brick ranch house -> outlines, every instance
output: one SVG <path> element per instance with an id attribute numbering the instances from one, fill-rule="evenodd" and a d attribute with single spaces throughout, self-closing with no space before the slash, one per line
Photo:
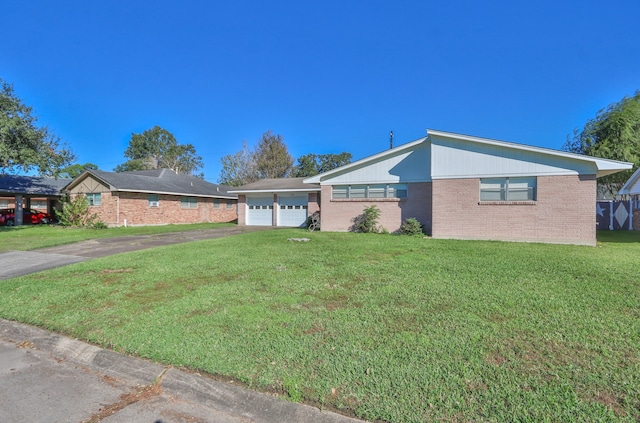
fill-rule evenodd
<path id="1" fill-rule="evenodd" d="M 412 217 L 420 221 L 428 234 L 436 238 L 475 239 L 561 243 L 596 245 L 596 178 L 632 168 L 632 164 L 525 145 L 428 129 L 427 136 L 324 173 L 301 180 L 269 180 L 259 185 L 250 184 L 229 191 L 239 196 L 238 223 L 248 225 L 303 226 L 307 216 L 318 208 L 321 212 L 321 231 L 348 231 L 356 217 L 368 206 L 375 205 L 381 210 L 380 225 L 392 232 L 397 230 L 405 219 Z M 297 220 L 281 219 L 280 214 L 300 209 Z"/>
<path id="2" fill-rule="evenodd" d="M 91 206 L 91 212 L 97 214 L 102 221 L 110 226 L 135 225 L 155 225 L 212 222 L 230 222 L 237 219 L 237 196 L 229 193 L 227 187 L 210 183 L 198 178 L 186 175 L 180 175 L 168 169 L 125 172 L 108 172 L 96 170 L 87 170 L 66 186 L 66 190 L 70 196 L 85 195 Z"/>

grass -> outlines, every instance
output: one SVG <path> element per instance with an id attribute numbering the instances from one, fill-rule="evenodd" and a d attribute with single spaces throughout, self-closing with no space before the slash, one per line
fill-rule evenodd
<path id="1" fill-rule="evenodd" d="M 288 399 L 351 412 L 363 419 L 395 422 L 457 421 L 640 421 L 640 279 L 638 275 L 640 233 L 605 233 L 596 247 L 423 239 L 400 236 L 277 230 L 158 248 L 94 260 L 0 283 L 0 316 L 44 327 L 126 353 L 243 382 L 254 389 L 281 394 Z M 307 243 L 286 242 L 288 237 L 311 237 Z"/>
<path id="2" fill-rule="evenodd" d="M 65 227 L 57 225 L 28 225 L 12 227 L 0 226 L 0 253 L 12 250 L 24 251 L 66 244 L 90 239 L 115 237 L 135 235 L 146 235 L 162 233 L 207 229 L 224 226 L 234 226 L 232 223 L 204 223 L 198 224 L 117 227 L 105 229 L 96 229 Z"/>

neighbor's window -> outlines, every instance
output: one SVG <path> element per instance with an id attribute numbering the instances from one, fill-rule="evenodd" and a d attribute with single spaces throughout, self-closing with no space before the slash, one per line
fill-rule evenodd
<path id="1" fill-rule="evenodd" d="M 229 200 L 227 200 L 226 205 L 226 209 L 229 210 L 233 209 L 234 205 L 233 201 Z"/>
<path id="2" fill-rule="evenodd" d="M 31 200 L 31 208 L 36 209 L 46 209 L 47 207 L 47 201 L 45 200 Z M 1 201 L 0 203 L 1 205 Z"/>
<path id="3" fill-rule="evenodd" d="M 100 206 L 101 204 L 101 193 L 88 193 L 86 194 L 85 194 L 87 201 L 90 206 Z"/>
<path id="4" fill-rule="evenodd" d="M 218 199 L 214 199 L 213 201 L 213 205 L 215 209 L 219 209 L 220 207 L 220 200 Z"/>
<path id="5" fill-rule="evenodd" d="M 181 208 L 185 208 L 196 209 L 197 207 L 197 198 L 193 197 L 182 197 L 181 200 Z"/>
<path id="6" fill-rule="evenodd" d="M 529 177 L 527 178 L 489 178 L 480 180 L 480 201 L 536 201 L 536 188 L 537 182 L 535 177 Z"/>
<path id="7" fill-rule="evenodd" d="M 360 198 L 365 199 L 394 198 L 407 198 L 408 194 L 407 184 L 377 184 L 373 185 L 340 185 L 332 187 L 332 199 L 356 199 Z"/>
<path id="8" fill-rule="evenodd" d="M 155 194 L 149 194 L 148 199 L 148 206 L 151 207 L 159 207 L 159 195 Z"/>

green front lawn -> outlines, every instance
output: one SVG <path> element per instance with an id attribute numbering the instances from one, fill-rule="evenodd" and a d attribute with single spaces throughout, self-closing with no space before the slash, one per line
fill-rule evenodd
<path id="1" fill-rule="evenodd" d="M 310 233 L 294 229 L 262 232 L 153 249 L 94 260 L 0 283 L 0 316 L 37 325 L 120 351 L 242 382 L 255 389 L 279 393 L 290 399 L 353 412 L 362 418 L 395 422 L 448 421 L 640 421 L 640 233 L 605 233 L 597 247 L 441 240 L 381 235 L 341 233 Z M 289 237 L 310 237 L 310 243 L 287 242 Z"/>
<path id="2" fill-rule="evenodd" d="M 15 227 L 0 226 L 0 253 L 12 250 L 22 251 L 67 244 L 90 239 L 105 238 L 136 235 L 148 235 L 153 234 L 215 228 L 225 226 L 235 226 L 233 223 L 204 223 L 198 224 L 117 227 L 106 229 L 96 229 L 65 227 L 57 225 L 27 225 Z"/>

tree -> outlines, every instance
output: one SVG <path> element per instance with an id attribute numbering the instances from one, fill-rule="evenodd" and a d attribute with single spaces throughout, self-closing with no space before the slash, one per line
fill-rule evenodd
<path id="1" fill-rule="evenodd" d="M 243 149 L 235 154 L 225 156 L 221 159 L 222 167 L 218 182 L 225 185 L 236 186 L 244 185 L 261 179 L 274 178 L 283 178 L 289 176 L 292 170 L 293 160 L 289 153 L 281 135 L 274 135 L 271 131 L 267 131 L 261 137 L 255 149 L 251 150 L 243 140 Z"/>
<path id="2" fill-rule="evenodd" d="M 275 135 L 269 130 L 263 134 L 257 145 L 255 153 L 255 160 L 256 168 L 259 179 L 278 178 L 284 178 L 290 175 L 293 164 L 293 160 L 289 153 L 281 135 Z"/>
<path id="3" fill-rule="evenodd" d="M 196 154 L 195 147 L 191 144 L 179 144 L 173 134 L 158 125 L 140 134 L 132 133 L 128 148 L 124 151 L 124 156 L 129 160 L 113 169 L 118 172 L 137 170 L 145 170 L 167 168 L 172 170 L 179 174 L 189 174 L 202 177 L 201 173 L 196 175 L 197 170 L 203 167 L 202 158 Z"/>
<path id="4" fill-rule="evenodd" d="M 297 159 L 297 163 L 292 173 L 294 177 L 308 177 L 329 171 L 336 168 L 350 163 L 352 157 L 351 153 L 343 152 L 339 154 L 323 154 L 319 155 L 313 154 L 307 154 L 302 156 Z"/>
<path id="5" fill-rule="evenodd" d="M 46 126 L 42 127 L 37 125 L 37 118 L 33 113 L 32 108 L 26 105 L 14 93 L 13 86 L 0 79 L 0 172 L 16 172 L 20 171 L 27 172 L 36 168 L 40 175 L 56 176 L 61 168 L 71 163 L 75 158 L 74 154 L 65 146 L 61 146 L 60 138 L 51 132 Z"/>
<path id="6" fill-rule="evenodd" d="M 218 181 L 221 185 L 227 185 L 235 187 L 247 184 L 255 181 L 259 179 L 257 173 L 255 161 L 255 153 L 248 148 L 246 141 L 243 141 L 243 149 L 235 154 L 222 157 L 221 161 L 222 165 L 222 169 Z"/>
<path id="7" fill-rule="evenodd" d="M 98 166 L 92 163 L 86 163 L 84 164 L 74 164 L 66 167 L 61 170 L 58 176 L 62 178 L 69 178 L 73 179 L 80 175 L 87 170 L 98 170 Z"/>
<path id="8" fill-rule="evenodd" d="M 630 97 L 625 97 L 620 101 L 600 110 L 595 117 L 587 122 L 582 130 L 575 129 L 572 138 L 568 137 L 563 147 L 565 151 L 634 163 L 633 169 L 604 177 L 598 180 L 600 192 L 615 194 L 640 164 L 640 90 Z"/>

